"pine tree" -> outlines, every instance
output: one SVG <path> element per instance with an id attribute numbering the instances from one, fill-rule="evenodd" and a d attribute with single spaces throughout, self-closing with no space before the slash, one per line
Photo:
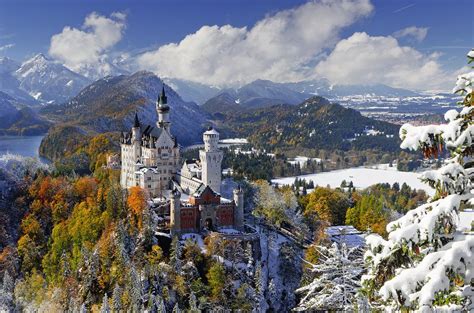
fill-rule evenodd
<path id="1" fill-rule="evenodd" d="M 87 309 L 85 303 L 83 303 L 80 308 L 80 311 L 78 312 L 83 313 L 87 313 Z"/>
<path id="2" fill-rule="evenodd" d="M 181 271 L 181 258 L 180 260 L 181 254 L 181 246 L 179 241 L 177 237 L 175 235 L 172 240 L 171 244 L 170 253 L 170 264 L 173 268 L 178 275 Z"/>
<path id="3" fill-rule="evenodd" d="M 446 124 L 442 125 L 414 126 L 406 124 L 401 127 L 402 148 L 421 149 L 425 157 L 436 157 L 446 149 L 452 155 L 439 170 L 424 172 L 422 179 L 436 189 L 436 194 L 429 202 L 409 212 L 401 218 L 387 225 L 388 240 L 372 235 L 367 238 L 369 250 L 366 254 L 366 261 L 369 265 L 368 273 L 363 282 L 364 290 L 373 306 L 398 310 L 405 309 L 433 311 L 439 308 L 463 311 L 474 310 L 474 236 L 470 234 L 462 234 L 455 229 L 459 219 L 459 211 L 464 207 L 472 205 L 474 196 L 471 192 L 474 175 L 473 168 L 474 138 L 474 100 L 473 91 L 474 71 L 459 76 L 454 91 L 463 95 L 464 99 L 461 103 L 464 107 L 460 112 L 451 109 L 445 114 Z M 469 63 L 474 62 L 474 49 L 469 54 Z"/>
<path id="4" fill-rule="evenodd" d="M 119 312 L 123 309 L 122 304 L 121 295 L 122 297 L 122 291 L 118 284 L 116 284 L 113 291 L 112 298 L 112 307 L 114 312 Z"/>
<path id="5" fill-rule="evenodd" d="M 105 292 L 102 303 L 101 310 L 100 312 L 103 313 L 109 313 L 111 312 L 110 308 L 107 294 Z"/>
<path id="6" fill-rule="evenodd" d="M 260 304 L 264 299 L 265 288 L 264 283 L 264 274 L 262 270 L 262 266 L 260 261 L 256 262 L 254 278 L 255 282 L 256 297 L 255 302 Z"/>
<path id="7" fill-rule="evenodd" d="M 272 304 L 279 303 L 281 299 L 277 299 L 278 293 L 276 285 L 273 278 L 271 278 L 268 285 L 268 297 Z"/>
<path id="8" fill-rule="evenodd" d="M 301 311 L 319 310 L 324 311 L 328 310 L 333 311 L 347 310 L 351 311 L 356 299 L 356 294 L 360 286 L 360 281 L 363 271 L 363 249 L 359 247 L 348 248 L 345 243 L 340 244 L 334 243 L 330 247 L 320 246 L 313 247 L 318 254 L 319 263 L 315 264 L 309 263 L 309 269 L 314 277 L 312 281 L 307 285 L 296 290 L 296 293 L 302 295 L 300 302 L 296 310 Z"/>
<path id="9" fill-rule="evenodd" d="M 8 293 L 13 293 L 14 289 L 15 286 L 14 281 L 9 272 L 10 271 L 5 271 L 4 274 L 3 278 L 2 291 Z"/>
<path id="10" fill-rule="evenodd" d="M 251 242 L 247 242 L 246 244 L 245 251 L 245 258 L 247 261 L 247 276 L 252 277 L 253 275 L 254 264 L 253 251 Z"/>
<path id="11" fill-rule="evenodd" d="M 140 276 L 137 272 L 134 265 L 131 266 L 129 277 L 130 283 L 129 287 L 130 291 L 131 303 L 133 307 L 140 308 L 141 302 L 141 285 Z"/>
<path id="12" fill-rule="evenodd" d="M 14 286 L 14 282 L 8 271 L 5 271 L 3 277 L 3 282 L 1 286 L 0 287 L 0 312 L 13 312 L 14 308 L 13 299 Z"/>
<path id="13" fill-rule="evenodd" d="M 148 313 L 152 313 L 156 312 L 156 305 L 154 296 L 151 294 L 149 294 L 147 305 L 147 311 Z"/>
<path id="14" fill-rule="evenodd" d="M 155 299 L 155 302 L 157 306 L 157 312 L 160 313 L 166 313 L 166 307 L 163 298 L 161 296 L 157 295 Z"/>
<path id="15" fill-rule="evenodd" d="M 180 313 L 181 311 L 178 305 L 178 303 L 176 303 L 173 309 L 172 313 Z"/>
<path id="16" fill-rule="evenodd" d="M 198 305 L 196 297 L 193 291 L 192 293 L 192 290 L 189 299 L 189 308 L 191 313 L 196 313 L 201 311 L 198 309 Z"/>

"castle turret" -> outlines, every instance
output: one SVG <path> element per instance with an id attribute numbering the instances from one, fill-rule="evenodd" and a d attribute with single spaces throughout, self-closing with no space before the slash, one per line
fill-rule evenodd
<path id="1" fill-rule="evenodd" d="M 202 166 L 202 182 L 206 185 L 210 187 L 215 193 L 220 193 L 221 179 L 221 165 L 223 157 L 223 152 L 219 149 L 218 145 L 219 139 L 219 134 L 216 130 L 211 127 L 203 134 L 204 150 L 200 150 L 199 154 Z"/>
<path id="2" fill-rule="evenodd" d="M 162 90 L 157 102 L 156 106 L 158 115 L 158 120 L 157 125 L 159 128 L 163 128 L 169 131 L 171 122 L 170 121 L 169 114 L 170 108 L 167 103 L 167 98 L 165 94 L 165 89 L 163 84 Z"/>
<path id="3" fill-rule="evenodd" d="M 176 188 L 171 192 L 170 197 L 170 224 L 171 234 L 174 235 L 179 234 L 179 233 L 181 229 L 180 217 L 181 205 L 180 201 L 181 195 L 179 191 Z"/>
<path id="4" fill-rule="evenodd" d="M 140 124 L 137 113 L 135 113 L 134 122 L 134 124 L 132 128 L 132 140 L 133 142 L 142 140 L 141 139 L 141 133 Z"/>
<path id="5" fill-rule="evenodd" d="M 244 224 L 244 196 L 243 191 L 240 185 L 239 185 L 237 189 L 234 189 L 233 194 L 233 199 L 235 203 L 234 218 L 234 227 L 240 230 L 243 230 Z"/>
<path id="6" fill-rule="evenodd" d="M 133 152 L 133 159 L 136 160 L 135 167 L 134 171 L 135 170 L 136 170 L 142 165 L 141 162 L 141 144 L 142 136 L 141 131 L 140 124 L 137 113 L 135 113 L 134 124 L 132 128 L 132 136 L 131 140 Z"/>

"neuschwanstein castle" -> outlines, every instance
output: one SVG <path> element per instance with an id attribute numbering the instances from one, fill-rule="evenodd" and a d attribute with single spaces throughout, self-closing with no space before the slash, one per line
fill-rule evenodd
<path id="1" fill-rule="evenodd" d="M 123 132 L 121 136 L 121 185 L 124 189 L 136 186 L 143 188 L 155 202 L 159 202 L 161 206 L 165 206 L 169 214 L 169 226 L 172 234 L 178 234 L 229 227 L 242 230 L 244 220 L 243 193 L 240 187 L 233 191 L 233 200 L 225 199 L 220 195 L 223 152 L 218 147 L 219 133 L 211 127 L 203 133 L 204 148 L 199 151 L 200 160 L 186 160 L 181 164 L 178 144 L 170 129 L 170 109 L 163 85 L 162 91 L 157 101 L 156 107 L 158 115 L 158 121 L 156 126 L 141 124 L 136 113 L 134 123 L 130 132 Z"/>

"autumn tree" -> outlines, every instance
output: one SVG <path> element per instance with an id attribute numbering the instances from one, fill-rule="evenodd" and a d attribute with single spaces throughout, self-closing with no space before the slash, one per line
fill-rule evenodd
<path id="1" fill-rule="evenodd" d="M 127 201 L 128 206 L 130 210 L 131 219 L 134 226 L 141 230 L 142 226 L 143 218 L 143 212 L 147 205 L 146 201 L 147 197 L 145 190 L 137 186 L 129 188 L 129 195 Z"/>
<path id="2" fill-rule="evenodd" d="M 314 191 L 309 194 L 306 206 L 304 210 L 304 216 L 314 222 L 320 219 L 329 223 L 332 225 L 343 225 L 345 221 L 345 217 L 346 211 L 350 205 L 349 201 L 346 195 L 339 191 L 328 188 L 321 187 L 317 187 Z"/>
<path id="3" fill-rule="evenodd" d="M 208 280 L 209 285 L 211 292 L 211 298 L 216 302 L 223 300 L 224 294 L 224 288 L 226 279 L 224 266 L 220 262 L 215 262 L 210 268 L 206 276 Z"/>

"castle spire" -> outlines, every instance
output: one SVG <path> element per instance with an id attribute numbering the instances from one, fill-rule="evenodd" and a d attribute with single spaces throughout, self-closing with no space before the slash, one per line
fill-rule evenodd
<path id="1" fill-rule="evenodd" d="M 162 89 L 161 94 L 160 94 L 158 102 L 160 106 L 166 105 L 167 103 L 167 98 L 165 94 L 165 91 L 164 84 L 163 82 Z"/>
<path id="2" fill-rule="evenodd" d="M 159 128 L 163 128 L 168 130 L 169 132 L 170 128 L 170 123 L 169 114 L 170 108 L 167 103 L 167 98 L 165 93 L 164 82 L 163 84 L 161 93 L 158 98 L 156 107 L 158 115 L 158 121 L 157 125 Z"/>
<path id="3" fill-rule="evenodd" d="M 134 127 L 138 128 L 139 126 L 140 128 L 140 123 L 138 117 L 137 112 L 135 112 L 134 123 Z"/>

